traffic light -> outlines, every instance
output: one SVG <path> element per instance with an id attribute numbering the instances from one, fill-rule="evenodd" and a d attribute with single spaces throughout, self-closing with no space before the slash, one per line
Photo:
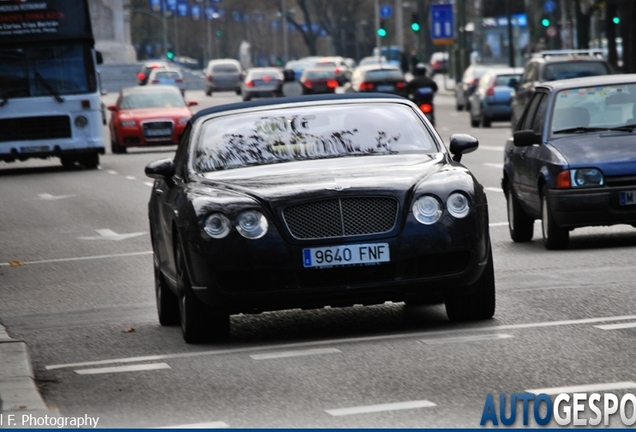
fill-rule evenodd
<path id="1" fill-rule="evenodd" d="M 619 23 L 620 25 L 620 21 L 621 21 L 619 16 L 614 16 L 612 19 L 612 21 L 613 23 L 618 25 Z"/>
<path id="2" fill-rule="evenodd" d="M 541 25 L 544 27 L 549 27 L 551 25 L 550 18 L 548 16 L 544 15 L 541 21 Z"/>
<path id="3" fill-rule="evenodd" d="M 173 60 L 175 55 L 173 50 L 172 49 L 168 49 L 166 53 L 166 58 L 169 60 Z"/>
<path id="4" fill-rule="evenodd" d="M 382 37 L 386 37 L 387 35 L 386 24 L 385 20 L 382 19 L 381 18 L 379 27 L 377 31 L 378 36 Z"/>
<path id="5" fill-rule="evenodd" d="M 411 28 L 414 32 L 418 32 L 420 31 L 419 16 L 417 13 L 413 13 L 412 15 L 411 22 Z"/>

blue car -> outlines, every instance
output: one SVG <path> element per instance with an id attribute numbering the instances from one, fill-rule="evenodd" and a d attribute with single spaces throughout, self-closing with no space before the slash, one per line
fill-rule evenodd
<path id="1" fill-rule="evenodd" d="M 636 74 L 589 77 L 549 82 L 537 86 L 504 150 L 504 165 L 502 187 L 506 195 L 510 236 L 514 242 L 526 242 L 532 240 L 534 219 L 541 219 L 543 243 L 547 249 L 565 249 L 568 245 L 570 231 L 579 227 L 623 224 L 636 225 Z"/>
<path id="2" fill-rule="evenodd" d="M 510 121 L 511 117 L 511 101 L 515 86 L 519 81 L 523 72 L 523 68 L 494 68 L 487 71 L 480 79 L 475 91 L 470 97 L 470 122 L 472 127 L 490 127 L 493 121 Z"/>

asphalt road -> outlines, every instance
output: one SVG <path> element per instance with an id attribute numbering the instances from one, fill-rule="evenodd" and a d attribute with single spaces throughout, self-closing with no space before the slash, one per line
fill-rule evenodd
<path id="1" fill-rule="evenodd" d="M 539 224 L 535 225 L 535 241 L 515 245 L 508 236 L 504 196 L 500 189 L 502 149 L 509 132 L 509 123 L 494 123 L 490 129 L 470 128 L 467 112 L 455 112 L 453 96 L 441 94 L 436 99 L 438 130 L 447 143 L 451 133 L 471 133 L 480 140 L 480 149 L 462 159 L 487 189 L 498 294 L 495 319 L 479 324 L 456 324 L 448 322 L 443 306 L 408 308 L 400 303 L 377 306 L 268 313 L 252 316 L 232 316 L 231 342 L 220 345 L 185 345 L 178 327 L 161 327 L 156 320 L 147 210 L 151 181 L 142 174 L 147 162 L 173 155 L 174 148 L 135 149 L 124 155 L 104 154 L 99 170 L 63 170 L 58 160 L 0 164 L 0 321 L 12 336 L 28 342 L 36 377 L 45 402 L 65 416 L 99 416 L 99 427 L 162 427 L 190 425 L 224 427 L 478 427 L 486 396 L 536 389 L 604 384 L 604 390 L 636 391 L 636 300 L 634 295 L 636 230 L 629 226 L 574 230 L 568 251 L 548 251 L 541 245 Z M 218 93 L 207 99 L 200 90 L 188 90 L 185 98 L 199 101 L 202 107 L 240 99 L 231 93 Z M 15 259 L 24 264 L 16 267 L 5 265 Z M 115 95 L 111 92 L 104 102 L 111 103 Z"/>

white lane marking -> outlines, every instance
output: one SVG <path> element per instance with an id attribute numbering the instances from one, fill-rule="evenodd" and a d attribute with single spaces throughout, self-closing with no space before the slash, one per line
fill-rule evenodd
<path id="1" fill-rule="evenodd" d="M 595 327 L 604 330 L 612 330 L 621 329 L 636 328 L 636 323 L 632 322 L 630 323 L 625 323 L 606 325 L 598 325 L 593 327 Z"/>
<path id="2" fill-rule="evenodd" d="M 501 169 L 503 169 L 503 163 L 497 164 L 499 163 L 483 163 L 484 166 Z"/>
<path id="3" fill-rule="evenodd" d="M 125 178 L 129 180 L 135 180 L 137 179 L 133 176 L 126 176 Z"/>
<path id="4" fill-rule="evenodd" d="M 78 239 L 85 240 L 96 240 L 119 241 L 140 236 L 146 234 L 146 232 L 141 232 L 125 234 L 119 234 L 109 229 L 98 229 L 94 230 L 100 235 L 89 237 L 78 237 Z"/>
<path id="5" fill-rule="evenodd" d="M 318 348 L 314 349 L 294 351 L 275 352 L 260 354 L 254 354 L 249 357 L 255 360 L 260 360 L 281 358 L 285 358 L 301 356 L 318 355 L 322 354 L 341 353 L 341 351 L 335 348 Z"/>
<path id="6" fill-rule="evenodd" d="M 496 192 L 499 193 L 503 193 L 503 189 L 494 187 L 485 187 L 484 189 L 488 191 Z"/>
<path id="7" fill-rule="evenodd" d="M 507 226 L 508 224 L 508 222 L 501 222 L 497 223 L 490 223 L 489 226 L 492 227 L 503 226 Z"/>
<path id="8" fill-rule="evenodd" d="M 496 146 L 480 145 L 479 144 L 478 149 L 492 151 L 504 152 L 504 147 Z"/>
<path id="9" fill-rule="evenodd" d="M 600 384 L 591 384 L 571 386 L 558 387 L 534 389 L 525 390 L 525 392 L 536 394 L 544 393 L 550 395 L 562 393 L 586 393 L 603 391 L 614 390 L 619 390 L 636 388 L 636 382 L 625 381 L 627 382 L 604 383 Z"/>
<path id="10" fill-rule="evenodd" d="M 107 172 L 112 175 L 117 175 L 118 173 L 117 171 L 113 170 L 108 170 Z"/>
<path id="11" fill-rule="evenodd" d="M 82 369 L 75 370 L 76 373 L 82 375 L 93 375 L 97 374 L 118 373 L 126 372 L 145 371 L 151 370 L 170 369 L 169 365 L 165 363 L 156 363 L 152 364 L 144 364 L 123 366 L 109 367 L 104 368 Z"/>
<path id="12" fill-rule="evenodd" d="M 425 339 L 420 341 L 428 345 L 444 344 L 451 343 L 456 343 L 471 342 L 489 340 L 497 340 L 502 339 L 513 338 L 513 335 L 505 334 L 493 334 L 489 335 L 479 335 L 467 336 L 444 338 L 435 338 Z"/>
<path id="13" fill-rule="evenodd" d="M 103 259 L 144 255 L 152 254 L 152 251 L 146 251 L 144 252 L 137 252 L 118 254 L 101 255 L 95 256 L 80 257 L 68 258 L 54 259 L 24 262 L 21 264 L 25 265 L 40 264 L 62 262 L 69 262 L 87 260 Z M 9 266 L 9 263 L 0 263 L 0 266 Z"/>
<path id="14" fill-rule="evenodd" d="M 427 400 L 420 400 L 418 401 L 412 401 L 393 403 L 345 408 L 325 410 L 325 412 L 333 416 L 340 416 L 371 413 L 389 411 L 411 409 L 420 408 L 435 407 L 436 404 Z"/>
<path id="15" fill-rule="evenodd" d="M 162 428 L 173 429 L 197 429 L 220 428 L 229 428 L 229 425 L 221 421 L 213 422 L 201 423 L 171 426 L 160 427 Z"/>
<path id="16" fill-rule="evenodd" d="M 144 186 L 145 185 L 149 187 L 153 187 L 154 185 L 154 183 L 152 182 L 144 182 Z"/>
<path id="17" fill-rule="evenodd" d="M 46 193 L 40 193 L 42 194 L 38 194 L 38 198 L 42 200 L 58 200 L 72 197 L 76 196 L 74 194 L 70 195 L 66 195 L 54 196 L 50 194 Z"/>
<path id="18" fill-rule="evenodd" d="M 636 320 L 636 315 L 626 316 L 606 317 L 571 320 L 505 325 L 476 328 L 465 328 L 449 330 L 438 330 L 378 336 L 351 338 L 334 339 L 310 342 L 283 344 L 270 346 L 266 349 L 279 349 L 298 348 L 329 345 L 372 342 L 386 340 L 423 338 L 437 336 L 459 334 L 469 332 L 474 332 L 522 329 L 588 324 L 612 321 L 619 321 Z M 122 358 L 75 363 L 50 365 L 45 366 L 45 370 L 50 370 L 88 366 L 93 366 L 118 363 L 126 363 L 174 359 L 210 355 L 223 355 L 259 351 L 263 351 L 263 346 L 231 349 L 169 354 L 164 354 L 149 356 Z"/>

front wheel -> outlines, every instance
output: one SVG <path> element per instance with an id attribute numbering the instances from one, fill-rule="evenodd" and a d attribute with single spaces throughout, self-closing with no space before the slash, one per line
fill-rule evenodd
<path id="1" fill-rule="evenodd" d="M 544 186 L 542 190 L 541 203 L 542 227 L 543 243 L 547 250 L 558 250 L 567 248 L 569 241 L 569 230 L 558 226 L 555 221 L 548 200 L 548 189 Z"/>
<path id="2" fill-rule="evenodd" d="M 482 274 L 476 282 L 471 286 L 466 294 L 452 297 L 445 300 L 446 313 L 451 321 L 459 321 L 482 320 L 490 319 L 494 316 L 496 300 L 495 297 L 495 284 L 494 269 L 492 253 L 492 248 L 489 247 L 487 262 Z"/>
<path id="3" fill-rule="evenodd" d="M 484 128 L 488 128 L 491 127 L 491 119 L 486 116 L 485 112 L 482 111 L 480 119 L 480 127 Z"/>
<path id="4" fill-rule="evenodd" d="M 111 152 L 114 154 L 121 154 L 126 153 L 126 148 L 120 145 L 115 137 L 111 141 Z"/>
<path id="5" fill-rule="evenodd" d="M 515 242 L 528 242 L 533 238 L 534 221 L 532 218 L 528 217 L 521 207 L 518 201 L 514 196 L 511 186 L 509 184 L 506 189 L 507 211 L 509 232 L 511 239 Z"/>
<path id="6" fill-rule="evenodd" d="M 99 154 L 97 153 L 90 153 L 82 156 L 80 163 L 86 167 L 84 168 L 91 169 L 96 169 L 99 165 Z"/>

